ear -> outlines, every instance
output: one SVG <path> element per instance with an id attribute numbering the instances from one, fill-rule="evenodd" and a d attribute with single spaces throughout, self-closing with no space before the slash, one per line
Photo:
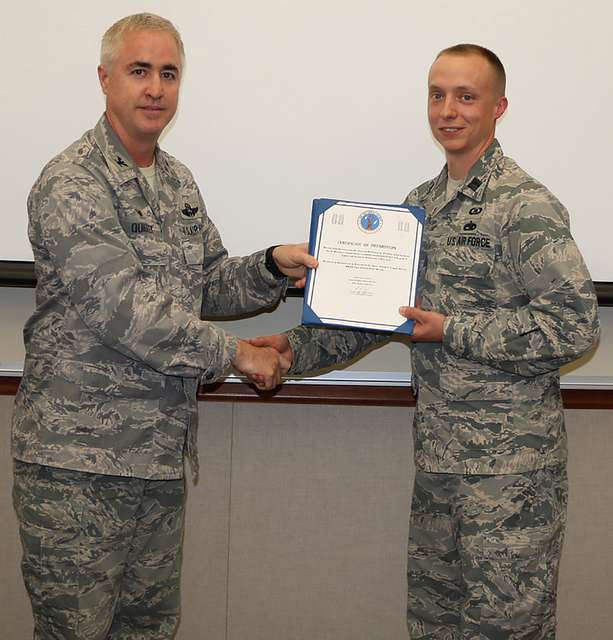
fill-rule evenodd
<path id="1" fill-rule="evenodd" d="M 103 65 L 99 65 L 97 68 L 98 77 L 103 92 L 106 96 L 109 77 L 109 75 L 106 69 Z"/>
<path id="2" fill-rule="evenodd" d="M 507 97 L 503 96 L 499 98 L 495 108 L 495 119 L 498 120 L 505 112 L 508 106 L 508 102 Z"/>

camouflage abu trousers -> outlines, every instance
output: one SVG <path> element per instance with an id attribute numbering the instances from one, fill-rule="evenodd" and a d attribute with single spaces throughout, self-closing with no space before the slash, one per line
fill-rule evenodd
<path id="1" fill-rule="evenodd" d="M 407 619 L 412 640 L 555 640 L 557 576 L 566 520 L 567 490 L 567 474 L 564 465 L 513 475 L 465 475 L 418 472 L 416 476 L 409 533 Z"/>
<path id="2" fill-rule="evenodd" d="M 185 488 L 183 480 L 157 481 L 85 473 L 15 461 L 13 497 L 23 550 L 22 569 L 25 584 L 31 600 L 35 624 L 34 640 L 143 640 L 172 638 L 179 619 L 179 582 L 184 518 Z"/>

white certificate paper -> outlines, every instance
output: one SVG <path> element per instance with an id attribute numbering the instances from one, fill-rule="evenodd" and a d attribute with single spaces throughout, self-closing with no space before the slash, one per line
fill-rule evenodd
<path id="1" fill-rule="evenodd" d="M 320 199 L 314 201 L 311 225 L 310 250 L 319 262 L 319 268 L 310 272 L 305 292 L 303 323 L 350 327 L 391 332 L 411 333 L 413 324 L 398 313 L 398 308 L 403 305 L 414 306 L 424 215 L 423 209 L 406 205 L 375 204 Z"/>

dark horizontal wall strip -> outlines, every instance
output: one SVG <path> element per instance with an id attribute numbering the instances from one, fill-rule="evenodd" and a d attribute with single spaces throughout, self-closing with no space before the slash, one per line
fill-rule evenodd
<path id="1" fill-rule="evenodd" d="M 598 299 L 599 306 L 613 306 L 613 282 L 594 282 Z"/>
<path id="2" fill-rule="evenodd" d="M 346 405 L 382 406 L 401 406 L 410 407 L 415 406 L 415 397 L 408 387 L 353 385 L 287 384 L 273 392 L 260 392 L 248 385 L 235 383 L 219 383 L 221 384 L 200 386 L 198 398 L 204 401 L 279 403 Z M 568 389 L 562 391 L 565 409 L 613 409 L 613 390 L 596 390 Z M 0 377 L 0 395 L 15 395 L 21 378 L 20 377 Z"/>
<path id="3" fill-rule="evenodd" d="M 35 287 L 34 266 L 33 262 L 0 261 L 0 286 L 13 287 Z M 600 306 L 613 306 L 613 282 L 595 282 L 595 284 L 598 300 Z M 290 287 L 287 292 L 287 297 L 302 297 L 304 290 Z"/>
<path id="4" fill-rule="evenodd" d="M 34 287 L 36 282 L 34 274 L 34 262 L 5 261 L 0 261 L 0 286 L 9 287 Z"/>

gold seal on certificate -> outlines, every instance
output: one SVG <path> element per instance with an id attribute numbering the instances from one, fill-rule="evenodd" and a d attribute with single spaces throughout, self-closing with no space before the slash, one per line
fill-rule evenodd
<path id="1" fill-rule="evenodd" d="M 319 262 L 319 267 L 309 273 L 305 290 L 302 323 L 309 325 L 326 325 L 411 334 L 413 324 L 398 313 L 398 308 L 403 305 L 414 305 L 424 216 L 424 210 L 413 206 L 364 203 L 327 199 L 315 199 L 313 203 L 309 249 Z"/>

